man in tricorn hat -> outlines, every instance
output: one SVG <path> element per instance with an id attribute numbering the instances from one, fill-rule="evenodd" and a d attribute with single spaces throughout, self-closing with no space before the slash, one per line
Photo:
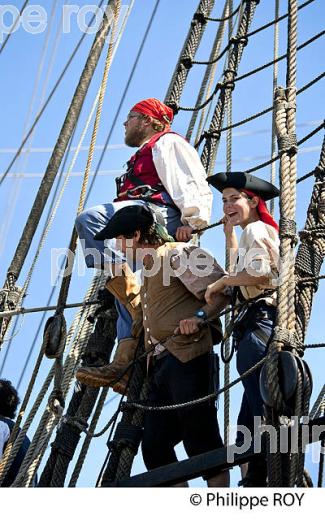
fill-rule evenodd
<path id="1" fill-rule="evenodd" d="M 103 204 L 84 211 L 77 217 L 75 225 L 84 251 L 86 264 L 91 268 L 106 269 L 111 278 L 107 284 L 107 289 L 112 292 L 117 299 L 117 308 L 119 315 L 117 324 L 118 350 L 123 350 L 126 360 L 132 355 L 134 344 L 131 339 L 138 334 L 139 327 L 131 333 L 132 320 L 139 323 L 141 316 L 137 294 L 139 290 L 132 270 L 116 252 L 114 248 L 114 241 L 107 242 L 105 248 L 103 239 L 96 240 L 95 236 L 103 229 L 110 219 L 119 209 L 133 205 L 152 205 L 160 211 L 169 232 L 179 241 L 188 241 L 193 231 L 204 227 L 209 223 L 212 203 L 212 194 L 207 182 L 205 171 L 195 149 L 182 137 L 171 130 L 170 126 L 173 119 L 173 111 L 161 101 L 150 98 L 139 102 L 131 109 L 124 124 L 125 130 L 125 143 L 131 147 L 138 147 L 137 151 L 127 163 L 127 171 L 120 177 L 116 179 L 117 196 L 112 203 Z"/>
<path id="2" fill-rule="evenodd" d="M 218 313 L 228 302 L 228 297 L 221 293 L 211 305 L 204 303 L 204 293 L 207 285 L 219 280 L 225 273 L 212 256 L 199 247 L 173 241 L 162 224 L 158 222 L 153 212 L 145 207 L 134 206 L 121 209 L 112 218 L 103 232 L 107 238 L 117 238 L 124 254 L 131 252 L 133 258 L 141 256 L 143 264 L 143 282 L 140 293 L 143 310 L 145 350 L 150 351 L 149 373 L 150 379 L 149 404 L 153 406 L 174 405 L 194 400 L 215 392 L 213 370 L 215 355 L 212 351 L 213 345 L 220 342 L 222 337 L 221 324 Z M 215 403 L 210 401 L 201 404 L 169 411 L 148 412 L 145 417 L 142 446 L 143 458 L 147 468 L 151 469 L 178 461 L 174 449 L 181 440 L 189 457 L 224 446 L 219 431 Z M 78 369 L 77 380 L 94 387 L 111 385 L 111 365 L 101 367 L 86 367 Z M 220 473 L 212 472 L 205 475 L 209 486 L 229 486 L 229 472 Z"/>
<path id="3" fill-rule="evenodd" d="M 226 238 L 226 246 L 233 261 L 230 267 L 230 274 L 208 286 L 205 297 L 207 302 L 212 304 L 215 297 L 232 287 L 235 304 L 241 303 L 242 307 L 236 319 L 233 332 L 237 353 L 237 369 L 241 375 L 255 365 L 266 355 L 268 343 L 273 329 L 276 312 L 276 286 L 278 275 L 279 244 L 278 225 L 267 209 L 266 202 L 279 194 L 279 190 L 269 182 L 244 172 L 217 173 L 209 178 L 209 183 L 222 193 L 224 216 L 224 230 Z M 244 443 L 245 433 L 254 437 L 257 422 L 263 414 L 263 402 L 260 390 L 259 378 L 261 367 L 243 379 L 244 393 L 238 419 L 237 443 Z M 249 487 L 266 486 L 266 461 L 262 455 L 249 462 L 247 474 L 246 469 L 242 467 L 243 485 Z M 235 230 L 235 226 L 241 226 L 242 233 L 238 244 Z M 244 303 L 253 298 L 254 302 Z"/>

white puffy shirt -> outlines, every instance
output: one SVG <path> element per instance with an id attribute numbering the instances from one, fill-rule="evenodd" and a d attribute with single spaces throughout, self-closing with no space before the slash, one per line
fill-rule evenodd
<path id="1" fill-rule="evenodd" d="M 251 275 L 256 276 L 268 275 L 270 283 L 266 285 L 246 286 L 241 286 L 241 291 L 245 299 L 254 298 L 260 295 L 267 289 L 271 289 L 276 287 L 279 265 L 279 237 L 277 231 L 271 226 L 259 220 L 258 221 L 248 224 L 243 231 L 240 240 L 238 248 L 238 261 L 235 267 L 235 272 L 238 273 L 245 270 Z M 275 306 L 276 298 L 276 292 L 268 298 L 264 298 Z"/>
<path id="2" fill-rule="evenodd" d="M 155 144 L 152 149 L 152 156 L 159 178 L 176 205 L 181 210 L 181 220 L 184 225 L 189 225 L 194 229 L 199 229 L 209 225 L 211 216 L 212 204 L 212 193 L 206 179 L 206 173 L 196 150 L 185 139 L 178 135 L 172 133 L 168 133 L 160 138 Z"/>

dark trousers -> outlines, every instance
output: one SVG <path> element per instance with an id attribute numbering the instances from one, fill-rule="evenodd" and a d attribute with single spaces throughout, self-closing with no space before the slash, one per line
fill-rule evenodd
<path id="1" fill-rule="evenodd" d="M 237 369 L 240 375 L 252 367 L 266 355 L 267 351 L 267 340 L 271 335 L 273 329 L 276 309 L 267 305 L 263 302 L 255 306 L 253 311 L 250 316 L 245 315 L 241 321 L 241 325 L 235 329 L 234 335 L 237 345 Z M 242 380 L 244 391 L 240 410 L 237 422 L 238 426 L 245 426 L 250 432 L 253 437 L 254 434 L 254 417 L 261 417 L 263 414 L 263 403 L 260 391 L 259 380 L 261 368 L 259 368 L 250 375 Z M 236 443 L 241 444 L 244 440 L 244 433 L 238 430 Z M 258 331 L 262 331 L 263 341 Z"/>
<path id="2" fill-rule="evenodd" d="M 177 459 L 174 447 L 182 440 L 186 452 L 189 457 L 203 453 L 224 446 L 219 431 L 215 401 L 213 400 L 207 403 L 171 411 L 146 412 L 144 423 L 144 432 L 142 444 L 143 459 L 148 470 L 175 462 Z M 211 384 L 211 377 L 210 354 L 206 353 L 186 363 L 181 362 L 170 354 L 155 362 L 153 369 L 149 394 L 149 403 L 157 406 L 191 401 L 215 391 Z"/>

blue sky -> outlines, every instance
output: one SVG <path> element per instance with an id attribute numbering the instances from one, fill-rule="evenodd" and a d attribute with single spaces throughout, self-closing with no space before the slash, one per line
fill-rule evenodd
<path id="1" fill-rule="evenodd" d="M 0 97 L 2 123 L 0 134 L 0 174 L 5 171 L 25 132 L 30 126 L 44 99 L 50 91 L 81 35 L 76 16 L 71 16 L 71 33 L 63 34 L 60 20 L 64 2 L 60 0 L 56 2 L 37 1 L 46 10 L 48 17 L 47 30 L 39 34 L 30 34 L 22 27 L 14 33 L 0 57 L 1 74 Z M 148 97 L 164 98 L 198 0 L 161 0 L 132 82 L 110 141 L 113 146 L 106 153 L 93 189 L 87 203 L 88 207 L 112 200 L 115 193 L 114 172 L 122 170 L 132 151 L 123 145 L 123 122 L 130 107 L 138 100 Z M 27 153 L 18 159 L 0 190 L 1 234 L 0 252 L 2 279 L 4 279 L 50 156 L 50 151 L 56 140 L 94 37 L 88 34 L 66 75 L 37 126 Z M 69 182 L 47 240 L 36 267 L 24 306 L 29 307 L 45 305 L 51 288 L 51 248 L 65 248 L 69 240 L 78 203 L 82 177 L 87 158 L 87 150 L 82 150 L 73 168 L 74 174 Z M 104 144 L 148 22 L 156 2 L 152 0 L 136 0 L 111 68 L 97 143 L 100 147 Z M 250 168 L 269 158 L 271 145 L 271 115 L 268 114 L 234 131 L 232 149 L 234 170 Z M 233 96 L 233 121 L 238 121 L 272 105 L 272 66 L 266 70 L 237 83 Z M 12 343 L 2 374 L 17 384 L 38 325 L 39 315 L 26 315 L 20 331 Z M 311 131 L 323 118 L 324 83 L 320 81 L 297 98 L 297 128 L 298 140 Z M 273 59 L 273 27 L 252 37 L 244 51 L 239 73 L 244 73 Z M 322 38 L 298 52 L 297 88 L 301 87 L 322 72 L 324 42 Z M 323 29 L 325 6 L 321 0 L 317 0 L 299 12 L 298 44 L 302 43 Z M 93 486 L 107 451 L 105 435 L 93 443 L 79 481 L 80 486 Z M 298 176 L 304 175 L 317 165 L 323 136 L 321 131 L 301 147 L 298 157 Z M 321 325 L 325 301 L 323 288 L 321 284 L 315 300 L 306 342 L 323 342 Z M 105 56 L 104 51 L 87 96 L 75 136 L 74 146 L 79 139 L 101 80 Z M 194 106 L 204 67 L 193 66 L 181 102 L 181 106 Z M 304 226 L 313 180 L 309 179 L 298 186 L 297 219 L 299 230 Z M 224 262 L 224 240 L 222 229 L 207 231 L 201 244 L 211 250 L 220 262 Z M 314 375 L 314 399 L 323 384 L 321 350 L 305 354 Z M 81 301 L 94 273 L 86 272 L 84 276 L 74 275 L 68 302 Z M 274 1 L 260 0 L 251 29 L 255 29 L 274 18 Z M 217 24 L 209 23 L 196 59 L 206 60 L 209 55 Z M 19 280 L 22 286 L 32 261 L 44 222 L 43 217 Z M 189 112 L 179 112 L 172 129 L 185 135 L 190 118 Z M 238 385 L 231 393 L 232 423 L 235 424 L 242 389 Z M 19 390 L 22 396 L 27 386 L 41 341 L 41 335 Z M 215 171 L 222 171 L 225 167 L 225 146 L 224 135 L 219 149 Z M 286 52 L 286 20 L 280 23 L 280 54 Z M 116 401 L 106 406 L 98 428 L 104 425 L 115 409 Z M 215 193 L 213 222 L 222 216 L 220 197 Z M 39 389 L 52 362 L 44 361 L 35 390 Z M 279 64 L 279 84 L 284 85 L 286 69 L 284 61 Z M 145 470 L 139 455 L 134 466 L 134 474 Z M 224 3 L 217 1 L 213 15 L 219 17 Z M 308 468 L 315 480 L 317 468 L 308 460 Z M 258 172 L 264 179 L 270 178 L 269 167 Z M 280 0 L 281 14 L 286 12 L 288 1 Z M 92 170 L 96 166 L 101 150 L 96 150 Z M 223 403 L 220 398 L 219 416 L 222 427 Z M 221 61 L 217 70 L 216 81 L 221 76 L 223 65 Z M 234 362 L 231 369 L 231 380 L 237 376 Z M 80 7 L 88 5 L 89 1 L 72 2 Z M 2 365 L 7 345 L 0 354 L 0 366 Z M 73 318 L 73 311 L 66 312 L 67 322 Z M 234 469 L 231 482 L 236 483 L 238 475 Z M 22 2 L 14 0 L 10 4 L 20 8 Z M 89 145 L 91 128 L 83 144 Z M 54 6 L 54 17 L 51 25 L 51 11 Z"/>

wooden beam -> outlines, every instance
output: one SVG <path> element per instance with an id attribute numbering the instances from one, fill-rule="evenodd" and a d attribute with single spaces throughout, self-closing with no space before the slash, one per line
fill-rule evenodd
<path id="1" fill-rule="evenodd" d="M 116 481 L 109 485 L 113 487 L 159 487 L 171 486 L 175 484 L 199 477 L 208 472 L 215 470 L 217 472 L 247 462 L 260 454 L 253 453 L 253 445 L 244 454 L 236 454 L 239 448 L 234 445 L 227 448 L 222 448 L 201 454 L 182 461 L 173 463 L 129 478 L 124 480 Z M 229 453 L 234 453 L 234 461 L 229 463 Z"/>
<path id="2" fill-rule="evenodd" d="M 228 447 L 215 450 L 177 462 L 143 473 L 134 476 L 127 479 L 102 484 L 103 487 L 164 487 L 169 486 L 199 477 L 210 471 L 219 471 L 233 467 L 247 462 L 260 455 L 260 453 L 254 453 L 254 441 L 250 448 L 244 453 L 236 453 L 240 449 L 234 445 Z M 308 426 L 309 430 L 309 443 L 318 442 L 325 439 L 325 417 L 321 417 L 309 422 Z M 317 426 L 319 430 L 313 431 L 313 426 Z M 261 446 L 263 450 L 264 443 L 262 438 Z M 233 454 L 230 462 L 229 454 Z"/>

